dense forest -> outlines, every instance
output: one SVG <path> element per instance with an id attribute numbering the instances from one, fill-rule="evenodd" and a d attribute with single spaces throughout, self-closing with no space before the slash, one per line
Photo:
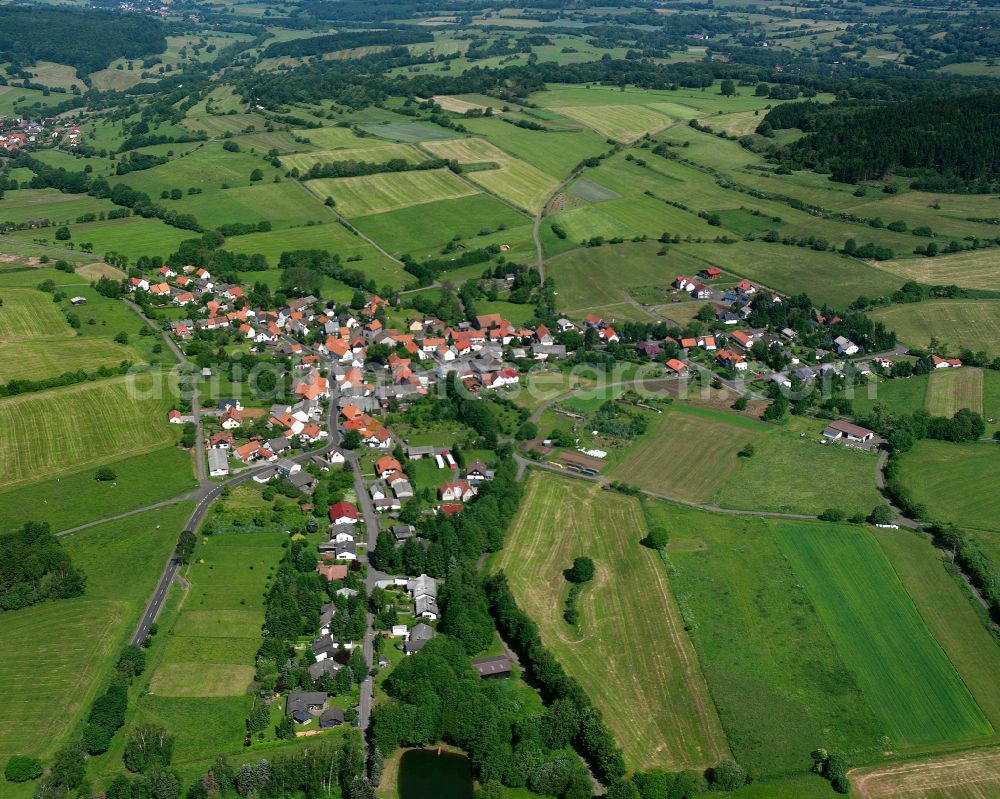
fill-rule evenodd
<path id="1" fill-rule="evenodd" d="M 50 598 L 66 598 L 83 595 L 86 578 L 72 563 L 70 558 L 51 531 L 48 524 L 27 523 L 17 532 L 0 537 L 0 610 L 11 610 L 25 607 Z"/>
<path id="2" fill-rule="evenodd" d="M 13 6 L 0 8 L 0 60 L 22 65 L 32 65 L 38 60 L 47 60 L 74 66 L 81 77 L 91 72 L 103 69 L 118 57 L 137 58 L 163 52 L 167 45 L 163 24 L 148 17 L 100 11 Z"/>
<path id="3" fill-rule="evenodd" d="M 771 154 L 774 159 L 790 167 L 830 171 L 833 180 L 850 183 L 881 178 L 893 170 L 918 177 L 915 187 L 937 190 L 993 191 L 1000 178 L 1000 94 L 977 94 L 958 98 L 928 97 L 894 103 L 857 107 L 841 104 L 826 106 L 809 102 L 784 105 L 768 111 L 758 132 L 796 127 L 810 133 L 786 147 L 774 149 Z"/>

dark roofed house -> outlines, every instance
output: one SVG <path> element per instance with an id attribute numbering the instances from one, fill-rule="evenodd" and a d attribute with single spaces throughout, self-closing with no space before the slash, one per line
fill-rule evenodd
<path id="1" fill-rule="evenodd" d="M 415 535 L 416 531 L 415 527 L 413 525 L 405 524 L 398 524 L 391 527 L 391 531 L 396 541 L 400 543 L 405 542 L 405 540 Z"/>
<path id="2" fill-rule="evenodd" d="M 311 678 L 316 682 L 325 675 L 335 676 L 338 671 L 342 668 L 342 665 L 332 658 L 310 664 L 307 668 Z"/>
<path id="3" fill-rule="evenodd" d="M 307 472 L 299 471 L 288 476 L 285 480 L 296 488 L 306 492 L 312 492 L 318 482 L 316 478 Z"/>
<path id="4" fill-rule="evenodd" d="M 435 636 L 435 630 L 427 624 L 421 623 L 417 623 L 409 632 L 408 638 L 404 645 L 404 652 L 408 655 L 421 650 L 425 644 Z"/>
<path id="5" fill-rule="evenodd" d="M 286 714 L 292 716 L 301 723 L 305 723 L 311 719 L 312 715 L 309 711 L 322 709 L 328 698 L 326 692 L 310 692 L 295 690 L 288 695 L 286 703 Z M 299 717 L 303 714 L 308 717 L 304 721 Z"/>
<path id="6" fill-rule="evenodd" d="M 478 659 L 473 661 L 472 664 L 482 678 L 505 678 L 511 675 L 512 664 L 509 658 L 505 655 L 491 657 Z"/>
<path id="7" fill-rule="evenodd" d="M 322 728 L 329 728 L 342 725 L 345 721 L 345 714 L 342 708 L 336 707 L 329 707 L 320 714 L 319 726 Z"/>

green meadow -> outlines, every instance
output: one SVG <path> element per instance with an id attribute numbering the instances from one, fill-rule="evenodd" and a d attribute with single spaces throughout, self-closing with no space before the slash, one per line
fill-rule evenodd
<path id="1" fill-rule="evenodd" d="M 1000 531 L 1000 496 L 996 490 L 1000 467 L 1000 447 L 987 443 L 956 444 L 949 442 L 925 440 L 917 442 L 911 450 L 902 456 L 900 478 L 902 482 L 913 494 L 915 500 L 925 506 L 928 517 L 943 522 L 953 522 L 963 527 Z"/>
<path id="2" fill-rule="evenodd" d="M 843 659 L 896 748 L 972 740 L 993 734 L 992 728 L 939 644 L 934 640 L 873 536 L 863 528 L 782 521 L 770 523 L 775 539 L 816 608 Z"/>
<path id="3" fill-rule="evenodd" d="M 0 662 L 0 678 L 10 694 L 0 710 L 0 760 L 19 753 L 47 758 L 80 726 L 89 704 L 103 688 L 121 648 L 126 645 L 193 505 L 187 503 L 118 521 L 106 523 L 65 539 L 63 543 L 74 562 L 88 577 L 84 597 L 46 602 L 16 611 L 0 614 L 0 645 L 5 653 Z"/>
<path id="4" fill-rule="evenodd" d="M 763 520 L 702 512 L 662 502 L 646 502 L 651 523 L 663 524 L 670 538 L 666 568 L 735 758 L 762 778 L 803 773 L 811 749 L 821 746 L 846 754 L 855 762 L 866 762 L 884 749 L 881 740 L 883 730 L 806 591 Z"/>

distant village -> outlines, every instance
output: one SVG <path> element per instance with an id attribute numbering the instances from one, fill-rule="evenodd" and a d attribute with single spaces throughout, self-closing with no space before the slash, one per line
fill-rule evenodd
<path id="1" fill-rule="evenodd" d="M 56 117 L 50 117 L 34 120 L 18 117 L 0 117 L 0 150 L 10 153 L 30 147 L 59 145 L 76 150 L 83 142 L 81 131 L 76 122 Z"/>

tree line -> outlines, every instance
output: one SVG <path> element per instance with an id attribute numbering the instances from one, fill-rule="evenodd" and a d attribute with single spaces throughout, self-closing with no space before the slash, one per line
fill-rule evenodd
<path id="1" fill-rule="evenodd" d="M 434 42 L 433 34 L 429 31 L 409 29 L 350 31 L 313 37 L 293 39 L 283 42 L 276 42 L 269 45 L 263 54 L 265 58 L 290 56 L 312 56 L 349 49 L 377 46 L 397 46 L 421 43 Z"/>

